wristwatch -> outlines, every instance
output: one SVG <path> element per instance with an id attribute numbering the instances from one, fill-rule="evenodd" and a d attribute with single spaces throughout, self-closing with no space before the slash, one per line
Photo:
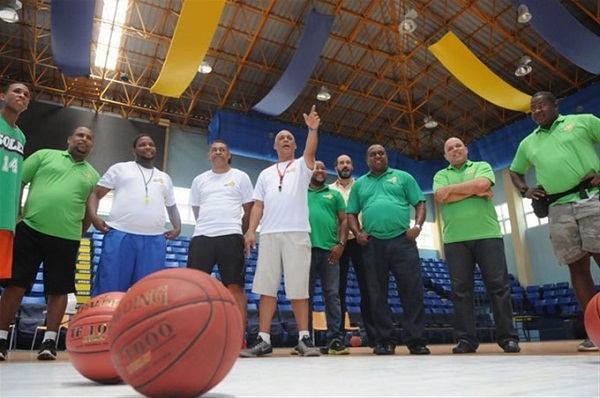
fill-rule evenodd
<path id="1" fill-rule="evenodd" d="M 422 230 L 422 226 L 420 224 L 416 224 L 415 223 L 414 228 L 416 228 L 420 231 Z"/>
<path id="2" fill-rule="evenodd" d="M 528 191 L 529 187 L 525 186 L 527 187 L 524 187 L 520 189 L 520 193 L 523 198 L 526 196 L 526 192 Z"/>

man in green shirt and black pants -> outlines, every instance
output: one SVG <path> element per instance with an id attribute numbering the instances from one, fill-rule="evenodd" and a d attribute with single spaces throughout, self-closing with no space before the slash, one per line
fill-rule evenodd
<path id="1" fill-rule="evenodd" d="M 491 187 L 495 182 L 495 176 L 489 164 L 485 162 L 473 162 L 467 159 L 468 150 L 460 139 L 453 137 L 447 140 L 444 147 L 444 155 L 450 165 L 436 173 L 434 177 L 433 188 L 436 201 L 442 204 L 443 231 L 444 249 L 451 280 L 453 305 L 455 313 L 454 318 L 455 337 L 458 343 L 452 350 L 454 354 L 474 353 L 480 344 L 477 338 L 474 305 L 474 275 L 476 263 L 479 266 L 485 287 L 490 297 L 496 328 L 496 340 L 505 353 L 519 353 L 518 336 L 512 322 L 512 307 L 510 293 L 510 286 L 501 231 L 494 205 Z"/>
<path id="2" fill-rule="evenodd" d="M 100 178 L 96 170 L 85 160 L 93 148 L 93 132 L 87 127 L 77 127 L 67 140 L 68 147 L 66 151 L 43 149 L 34 153 L 24 161 L 22 180 L 23 185 L 31 183 L 23 214 L 23 220 L 17 225 L 14 243 L 14 256 L 11 279 L 2 282 L 6 287 L 2 294 L 0 302 L 0 360 L 6 360 L 6 332 L 18 309 L 25 292 L 34 282 L 40 263 L 44 262 L 44 293 L 48 296 L 47 327 L 38 356 L 40 360 L 56 360 L 56 345 L 57 333 L 66 308 L 68 293 L 75 292 L 74 272 L 81 237 L 90 225 L 91 221 L 86 217 L 86 203 L 89 195 Z"/>

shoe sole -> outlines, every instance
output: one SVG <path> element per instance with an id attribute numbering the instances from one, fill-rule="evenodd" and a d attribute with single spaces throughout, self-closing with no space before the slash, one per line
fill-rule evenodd
<path id="1" fill-rule="evenodd" d="M 316 350 L 311 350 L 304 353 L 299 353 L 301 356 L 306 357 L 319 357 L 320 355 L 320 353 Z"/>
<path id="2" fill-rule="evenodd" d="M 590 348 L 578 347 L 577 351 L 580 352 L 595 352 L 599 351 L 599 349 L 598 347 Z"/>
<path id="3" fill-rule="evenodd" d="M 39 353 L 37 357 L 38 360 L 47 361 L 52 360 L 56 360 L 56 356 L 55 356 L 50 353 Z"/>

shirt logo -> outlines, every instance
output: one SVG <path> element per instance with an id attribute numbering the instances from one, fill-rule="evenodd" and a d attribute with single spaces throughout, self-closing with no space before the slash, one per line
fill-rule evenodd
<path id="1" fill-rule="evenodd" d="M 567 124 L 567 125 L 560 129 L 561 132 L 570 133 L 572 132 L 574 127 L 573 123 L 572 123 Z"/>
<path id="2" fill-rule="evenodd" d="M 398 177 L 396 176 L 394 176 L 390 178 L 385 181 L 390 183 L 394 184 L 397 184 L 398 180 Z"/>
<path id="3" fill-rule="evenodd" d="M 464 174 L 467 175 L 474 174 L 475 172 L 475 170 L 471 168 L 470 168 L 466 170 Z"/>
<path id="4" fill-rule="evenodd" d="M 232 180 L 225 184 L 226 188 L 227 186 L 230 187 L 235 187 L 236 184 L 234 180 Z"/>
<path id="5" fill-rule="evenodd" d="M 328 194 L 324 194 L 323 197 L 324 198 L 329 200 L 333 199 L 333 194 L 329 193 Z"/>
<path id="6" fill-rule="evenodd" d="M 164 179 L 160 177 L 157 177 L 153 179 L 153 181 L 158 183 L 162 185 L 164 184 Z"/>
<path id="7" fill-rule="evenodd" d="M 286 174 L 289 173 L 295 173 L 296 171 L 296 166 L 295 166 L 291 168 L 290 167 L 287 171 L 286 169 Z"/>
<path id="8" fill-rule="evenodd" d="M 10 152 L 15 152 L 21 155 L 24 153 L 24 148 L 23 143 L 18 140 L 7 135 L 0 134 L 0 148 L 4 148 L 6 150 Z"/>

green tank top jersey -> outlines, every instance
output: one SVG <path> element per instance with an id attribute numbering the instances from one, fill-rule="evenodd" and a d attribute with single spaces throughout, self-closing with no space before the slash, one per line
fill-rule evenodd
<path id="1" fill-rule="evenodd" d="M 14 231 L 19 207 L 19 202 L 23 162 L 24 148 L 26 141 L 25 134 L 18 128 L 13 128 L 0 114 L 0 209 L 0 229 Z"/>

